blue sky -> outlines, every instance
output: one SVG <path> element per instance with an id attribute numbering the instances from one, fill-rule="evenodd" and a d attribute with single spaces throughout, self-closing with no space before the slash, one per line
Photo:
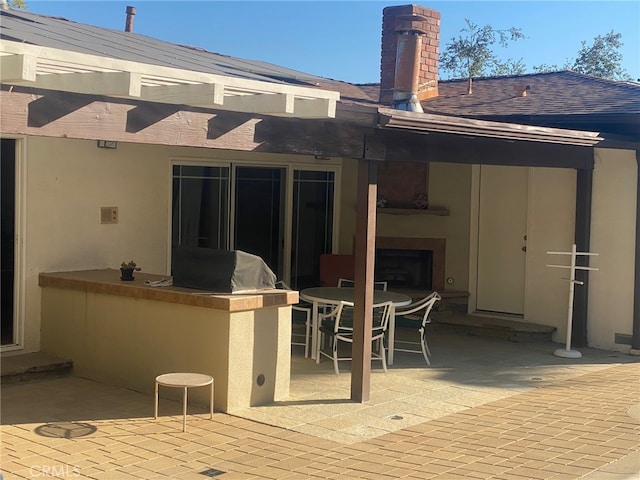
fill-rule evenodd
<path id="1" fill-rule="evenodd" d="M 413 3 L 439 11 L 441 15 L 441 50 L 465 25 L 465 18 L 481 26 L 488 24 L 497 29 L 520 28 L 527 37 L 498 52 L 502 58 L 522 59 L 530 72 L 536 64 L 562 64 L 576 57 L 583 40 L 590 44 L 597 35 L 604 35 L 610 31 L 622 34 L 623 67 L 635 79 L 640 79 L 640 2 L 636 0 L 578 1 L 384 1 L 177 1 L 140 0 L 118 1 L 80 1 L 26 0 L 30 12 L 58 16 L 83 23 L 120 30 L 124 30 L 126 5 L 135 6 L 134 32 L 174 43 L 200 47 L 213 52 L 244 58 L 265 61 L 304 72 L 354 83 L 374 83 L 379 81 L 382 10 L 387 6 Z"/>

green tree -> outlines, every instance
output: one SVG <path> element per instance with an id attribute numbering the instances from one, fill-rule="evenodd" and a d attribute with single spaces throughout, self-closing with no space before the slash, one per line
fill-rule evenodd
<path id="1" fill-rule="evenodd" d="M 481 27 L 465 18 L 466 27 L 461 30 L 461 34 L 447 44 L 440 59 L 440 65 L 443 70 L 449 71 L 457 78 L 469 78 L 469 93 L 471 93 L 471 86 L 472 78 L 488 74 L 493 71 L 514 73 L 514 69 L 521 74 L 524 67 L 521 61 L 508 60 L 504 62 L 499 61 L 492 49 L 496 43 L 503 47 L 507 47 L 510 42 L 516 41 L 525 37 L 521 30 L 513 27 L 506 30 L 498 30 L 489 25 Z"/>
<path id="2" fill-rule="evenodd" d="M 492 67 L 491 71 L 491 75 L 495 76 L 514 75 L 518 75 L 522 74 L 526 72 L 526 66 L 521 59 L 518 60 L 508 59 L 503 62 L 497 61 Z"/>
<path id="3" fill-rule="evenodd" d="M 619 50 L 622 46 L 621 38 L 622 34 L 611 31 L 603 36 L 599 35 L 595 37 L 592 45 L 587 45 L 585 41 L 580 42 L 582 46 L 573 64 L 572 69 L 576 72 L 597 77 L 618 80 L 627 79 L 630 75 L 621 67 L 622 55 Z"/>
<path id="4" fill-rule="evenodd" d="M 532 68 L 535 73 L 542 73 L 555 72 L 563 70 L 568 70 L 571 68 L 571 64 L 567 61 L 562 67 L 557 64 L 544 64 L 536 65 Z"/>
<path id="5" fill-rule="evenodd" d="M 544 64 L 532 67 L 534 71 L 540 73 L 563 70 L 572 70 L 579 73 L 596 77 L 614 80 L 631 80 L 630 76 L 621 66 L 623 56 L 619 51 L 623 44 L 621 41 L 622 34 L 611 31 L 604 36 L 600 35 L 596 36 L 592 44 L 588 45 L 586 41 L 581 42 L 582 47 L 574 60 L 567 60 L 562 67 L 555 64 L 550 65 Z"/>
<path id="6" fill-rule="evenodd" d="M 7 3 L 10 8 L 19 9 L 27 9 L 27 6 L 26 1 L 22 0 L 7 0 Z"/>

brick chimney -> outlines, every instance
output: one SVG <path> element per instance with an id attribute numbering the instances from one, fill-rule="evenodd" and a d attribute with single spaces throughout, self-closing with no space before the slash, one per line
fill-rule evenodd
<path id="1" fill-rule="evenodd" d="M 405 110 L 422 111 L 418 102 L 438 95 L 438 64 L 440 25 L 440 12 L 416 5 L 397 6 L 383 8 L 380 94 L 379 102 Z"/>

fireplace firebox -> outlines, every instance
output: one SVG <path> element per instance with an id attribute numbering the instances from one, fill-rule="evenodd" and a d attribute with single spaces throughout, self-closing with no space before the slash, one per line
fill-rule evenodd
<path id="1" fill-rule="evenodd" d="M 376 281 L 386 281 L 389 288 L 417 289 L 424 290 L 432 290 L 433 252 L 430 250 L 415 250 L 383 249 L 379 248 L 376 250 L 375 273 L 375 277 Z"/>
<path id="2" fill-rule="evenodd" d="M 422 291 L 431 290 L 443 291 L 445 284 L 446 239 L 442 238 L 387 237 L 376 237 L 376 261 L 375 274 L 376 278 L 386 276 L 391 277 L 387 279 L 379 278 L 388 282 L 388 287 L 392 286 L 399 289 L 416 290 Z M 391 256 L 396 264 L 395 271 L 388 265 L 388 261 L 384 259 L 386 252 L 390 252 Z M 400 286 L 400 282 L 409 281 L 418 282 L 419 286 L 414 287 L 409 284 Z M 404 271 L 412 279 L 403 279 L 400 270 Z M 420 266 L 413 266 L 413 262 Z M 382 251 L 382 259 L 379 258 Z"/>

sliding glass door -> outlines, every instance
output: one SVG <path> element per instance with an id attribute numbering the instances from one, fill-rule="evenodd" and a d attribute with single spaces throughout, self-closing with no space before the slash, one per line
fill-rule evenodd
<path id="1" fill-rule="evenodd" d="M 234 165 L 216 166 L 174 165 L 173 172 L 172 246 L 190 246 L 217 249 L 237 249 L 260 256 L 280 279 L 288 279 L 292 287 L 297 289 L 319 284 L 318 260 L 321 253 L 330 253 L 333 249 L 335 189 L 335 172 L 280 166 L 275 167 Z"/>

